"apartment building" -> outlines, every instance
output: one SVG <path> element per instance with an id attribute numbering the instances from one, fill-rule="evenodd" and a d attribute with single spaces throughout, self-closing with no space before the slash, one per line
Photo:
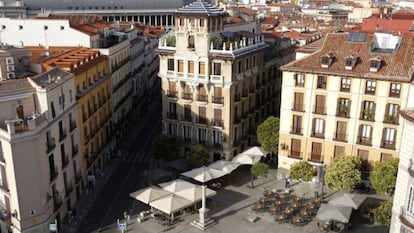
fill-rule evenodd
<path id="1" fill-rule="evenodd" d="M 80 149 L 83 155 L 82 166 L 86 168 L 90 175 L 94 175 L 96 170 L 102 168 L 104 162 L 107 158 L 103 156 L 104 150 L 110 142 L 113 130 L 112 127 L 112 98 L 113 92 L 111 92 L 111 74 L 108 68 L 108 61 L 106 56 L 101 54 L 100 51 L 82 47 L 76 48 L 67 48 L 64 50 L 58 47 L 54 48 L 50 47 L 49 50 L 60 51 L 64 51 L 52 56 L 43 58 L 39 60 L 35 58 L 45 50 L 43 47 L 26 47 L 33 51 L 34 58 L 32 61 L 32 69 L 37 70 L 36 66 L 40 67 L 42 71 L 58 67 L 74 74 L 75 78 L 75 88 L 72 93 L 77 103 L 77 114 L 79 118 L 80 138 L 79 136 L 80 145 Z"/>
<path id="2" fill-rule="evenodd" d="M 389 233 L 410 233 L 414 232 L 414 211 L 413 207 L 414 195 L 414 170 L 413 166 L 414 152 L 414 145 L 412 141 L 414 137 L 414 112 L 412 108 L 403 110 L 401 112 L 403 128 L 399 158 L 398 172 L 393 202 L 391 224 Z"/>
<path id="3" fill-rule="evenodd" d="M 175 11 L 175 18 L 176 24 L 175 29 L 160 39 L 160 44 L 157 50 L 160 56 L 160 66 L 159 77 L 161 78 L 163 117 L 163 133 L 175 136 L 184 144 L 185 150 L 196 144 L 202 144 L 209 149 L 212 160 L 229 159 L 236 155 L 249 145 L 249 134 L 255 134 L 255 128 L 265 117 L 275 110 L 272 106 L 273 97 L 276 90 L 274 82 L 274 69 L 264 70 L 264 49 L 268 47 L 261 36 L 248 32 L 237 32 L 225 33 L 223 20 L 228 14 L 219 8 L 202 1 L 197 1 Z"/>
<path id="4" fill-rule="evenodd" d="M 85 169 L 81 162 L 83 158 L 78 156 L 79 134 L 75 90 L 75 75 L 58 68 L 54 68 L 44 73 L 28 78 L 12 78 L 0 81 L 0 175 L 0 206 L 1 210 L 0 223 L 1 232 L 47 232 L 49 224 L 56 219 L 60 220 L 79 197 L 78 191 Z M 1 57 L 0 60 L 6 60 L 9 66 L 20 63 L 20 59 L 15 61 L 13 56 L 8 57 Z M 7 67 L 1 65 L 2 70 Z"/>
<path id="5" fill-rule="evenodd" d="M 400 109 L 411 107 L 413 103 L 413 92 L 412 83 L 413 68 L 412 61 L 414 57 L 413 40 L 410 36 L 395 35 L 384 33 L 368 34 L 360 32 L 356 33 L 340 33 L 328 34 L 320 50 L 304 58 L 283 66 L 283 78 L 279 146 L 279 166 L 289 168 L 292 163 L 301 160 L 309 161 L 317 165 L 327 164 L 335 158 L 345 155 L 356 156 L 361 159 L 364 171 L 368 171 L 375 161 L 383 161 L 399 155 L 403 125 L 399 115 Z"/>

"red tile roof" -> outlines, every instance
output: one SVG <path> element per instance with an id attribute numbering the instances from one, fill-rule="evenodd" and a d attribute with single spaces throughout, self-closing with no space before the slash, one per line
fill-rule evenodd
<path id="1" fill-rule="evenodd" d="M 285 71 L 317 73 L 343 76 L 360 77 L 407 82 L 412 81 L 413 68 L 412 63 L 414 60 L 414 40 L 412 36 L 407 35 L 403 35 L 399 47 L 394 54 L 386 53 L 379 54 L 371 52 L 371 46 L 374 40 L 374 34 L 368 34 L 365 42 L 348 42 L 348 33 L 335 33 L 328 34 L 321 49 L 317 52 L 312 54 L 305 58 L 293 62 L 286 65 L 282 68 Z M 335 58 L 329 68 L 321 68 L 321 57 L 331 52 L 332 50 Z M 379 55 L 382 60 L 381 68 L 376 72 L 370 72 L 370 59 L 374 58 Z M 345 70 L 345 58 L 351 55 L 358 58 L 358 62 L 352 70 Z"/>
<path id="2" fill-rule="evenodd" d="M 370 32 L 374 32 L 378 30 L 387 30 L 387 31 L 391 30 L 391 32 L 411 33 L 410 29 L 412 24 L 413 24 L 413 20 L 411 19 L 398 19 L 392 18 L 394 19 L 382 18 L 368 18 L 363 20 L 362 27 L 362 31 Z"/>

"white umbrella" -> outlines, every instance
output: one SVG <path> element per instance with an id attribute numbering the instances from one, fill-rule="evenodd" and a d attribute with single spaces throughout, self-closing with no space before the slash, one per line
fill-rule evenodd
<path id="1" fill-rule="evenodd" d="M 229 174 L 239 166 L 240 166 L 240 163 L 232 162 L 233 161 L 222 160 L 218 160 L 208 166 L 209 168 L 213 168 L 214 169 L 223 171 Z"/>
<path id="2" fill-rule="evenodd" d="M 175 194 L 182 197 L 192 201 L 195 202 L 202 200 L 202 198 L 203 190 L 201 186 L 197 185 L 196 186 L 186 189 L 185 189 L 175 192 Z M 210 197 L 216 195 L 216 191 L 212 190 L 213 189 L 206 188 L 206 197 Z"/>
<path id="3" fill-rule="evenodd" d="M 134 192 L 129 194 L 130 196 L 131 197 L 135 199 L 145 203 L 145 204 L 149 204 L 150 202 L 158 199 L 162 197 L 166 196 L 171 193 L 156 186 L 152 186 Z"/>
<path id="4" fill-rule="evenodd" d="M 261 148 L 256 146 L 257 147 L 252 147 L 249 149 L 239 154 L 232 159 L 233 162 L 237 162 L 241 164 L 253 165 L 254 164 L 257 162 L 259 162 L 262 157 L 266 155 Z"/>
<path id="5" fill-rule="evenodd" d="M 173 193 L 177 193 L 176 192 L 191 188 L 196 187 L 197 185 L 181 179 L 177 179 L 175 180 L 159 184 L 158 185 L 163 189 Z"/>
<path id="6" fill-rule="evenodd" d="M 344 206 L 337 206 L 329 204 L 321 204 L 321 205 L 317 213 L 316 218 L 322 221 L 328 221 L 332 220 L 344 223 L 348 223 L 349 222 L 352 211 L 352 207 Z"/>
<path id="7" fill-rule="evenodd" d="M 261 157 L 266 155 L 266 154 L 260 147 L 256 146 L 254 146 L 243 152 L 241 153 L 244 154 L 256 156 L 260 156 Z"/>
<path id="8" fill-rule="evenodd" d="M 351 194 L 345 193 L 344 195 L 335 199 L 329 201 L 328 203 L 331 204 L 339 206 L 348 206 L 353 208 L 354 209 L 358 209 L 364 201 L 366 198 L 366 196 L 358 194 Z"/>
<path id="9" fill-rule="evenodd" d="M 203 167 L 193 169 L 189 171 L 182 173 L 181 174 L 181 175 L 192 178 L 193 179 L 203 183 L 210 181 L 210 180 L 218 178 L 223 176 L 226 175 L 226 172 L 218 170 L 204 166 L 201 166 Z"/>
<path id="10" fill-rule="evenodd" d="M 198 220 L 192 223 L 196 226 L 202 227 L 201 228 L 203 229 L 214 221 L 206 217 L 208 211 L 209 210 L 205 208 L 206 190 L 205 182 L 224 176 L 226 173 L 222 171 L 203 166 L 204 167 L 197 168 L 184 173 L 180 173 L 184 176 L 186 176 L 203 183 L 202 190 L 202 206 L 199 210 L 199 220 Z"/>
<path id="11" fill-rule="evenodd" d="M 193 203 L 192 201 L 184 198 L 175 194 L 170 193 L 170 194 L 159 199 L 153 201 L 149 203 L 150 206 L 159 210 L 167 214 L 175 213 L 176 212 L 187 207 L 192 205 Z"/>

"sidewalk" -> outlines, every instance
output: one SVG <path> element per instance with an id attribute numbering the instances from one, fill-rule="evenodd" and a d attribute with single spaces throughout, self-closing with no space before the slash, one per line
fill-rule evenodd
<path id="1" fill-rule="evenodd" d="M 121 158 L 117 158 L 115 159 L 111 159 L 111 162 L 109 163 L 102 169 L 104 176 L 97 176 L 96 181 L 91 191 L 83 193 L 80 200 L 76 204 L 73 208 L 76 209 L 76 218 L 71 221 L 70 220 L 68 215 L 66 215 L 61 224 L 59 231 L 61 233 L 72 233 L 76 232 L 82 222 L 99 196 L 106 183 L 111 177 L 113 173 L 118 167 L 121 162 Z M 128 139 L 135 138 L 135 135 L 141 131 L 145 126 L 150 114 L 142 113 L 141 116 L 138 116 L 139 119 L 132 121 L 136 125 L 129 126 L 128 131 L 124 134 L 124 138 Z M 120 149 L 127 148 L 127 145 L 133 143 L 129 140 L 120 140 L 123 142 L 114 150 L 117 151 Z M 148 107 L 153 109 L 153 104 Z"/>

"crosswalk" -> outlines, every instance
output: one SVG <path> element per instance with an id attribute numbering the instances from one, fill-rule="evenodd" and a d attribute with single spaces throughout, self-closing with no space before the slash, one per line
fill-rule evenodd
<path id="1" fill-rule="evenodd" d="M 147 157 L 144 153 L 140 152 L 125 152 L 121 159 L 122 162 L 129 163 L 136 163 L 147 162 L 148 158 Z"/>

